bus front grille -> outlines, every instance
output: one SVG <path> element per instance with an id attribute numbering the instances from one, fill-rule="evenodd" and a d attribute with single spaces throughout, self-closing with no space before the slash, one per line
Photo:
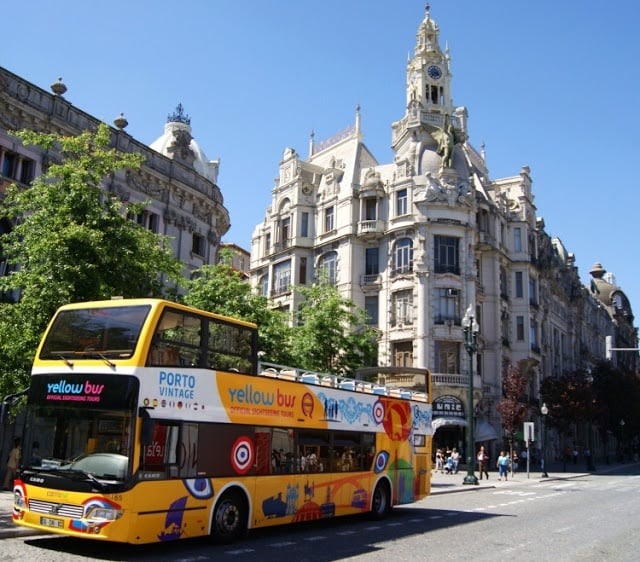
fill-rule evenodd
<path id="1" fill-rule="evenodd" d="M 29 502 L 29 508 L 32 512 L 71 518 L 76 519 L 82 518 L 84 511 L 83 506 L 77 505 L 64 504 L 53 502 L 31 499 Z"/>

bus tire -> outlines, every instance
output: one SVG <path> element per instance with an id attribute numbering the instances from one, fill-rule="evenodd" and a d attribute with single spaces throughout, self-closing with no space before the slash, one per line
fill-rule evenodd
<path id="1" fill-rule="evenodd" d="M 218 501 L 215 508 L 212 523 L 210 536 L 213 541 L 218 544 L 227 544 L 236 541 L 246 533 L 247 527 L 248 508 L 247 503 L 241 492 L 232 490 L 225 493 Z"/>
<path id="2" fill-rule="evenodd" d="M 388 482 L 383 480 L 377 484 L 373 493 L 370 516 L 375 520 L 381 520 L 388 516 L 391 510 L 391 496 Z"/>

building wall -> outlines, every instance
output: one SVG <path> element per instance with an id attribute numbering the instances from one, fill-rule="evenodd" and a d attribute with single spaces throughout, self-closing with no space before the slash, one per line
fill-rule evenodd
<path id="1" fill-rule="evenodd" d="M 264 221 L 253 230 L 250 277 L 253 285 L 292 312 L 299 305 L 290 285 L 313 281 L 328 255 L 332 253 L 336 265 L 332 282 L 361 308 L 370 310 L 377 297 L 377 327 L 380 331 L 378 366 L 404 366 L 431 370 L 436 398 L 444 398 L 463 407 L 465 414 L 441 424 L 452 444 L 464 449 L 463 426 L 470 408 L 474 413 L 480 439 L 495 447 L 501 445 L 501 422 L 496 406 L 502 396 L 502 380 L 508 369 L 520 363 L 529 378 L 527 397 L 532 408 L 540 410 L 539 391 L 541 378 L 592 365 L 604 356 L 604 334 L 613 333 L 615 321 L 595 295 L 582 286 L 572 254 L 546 232 L 534 202 L 531 172 L 525 165 L 515 176 L 492 180 L 481 153 L 467 139 L 467 109 L 452 105 L 448 54 L 439 49 L 439 29 L 428 13 L 419 27 L 415 53 L 407 65 L 407 104 L 403 117 L 392 125 L 393 162 L 379 164 L 361 140 L 359 109 L 353 126 L 321 144 L 311 139 L 308 158 L 303 158 L 293 149 L 285 149 Z M 473 366 L 474 403 L 469 405 L 467 393 L 471 371 L 461 321 L 469 305 L 479 323 L 478 350 Z M 291 262 L 290 283 L 278 284 L 281 266 Z M 296 276 L 301 259 L 306 259 L 306 280 Z M 303 212 L 308 215 L 307 236 L 300 235 Z M 379 256 L 378 268 L 366 259 L 373 252 Z M 281 230 L 282 223 L 293 225 L 292 230 Z"/>
<path id="2" fill-rule="evenodd" d="M 171 237 L 175 256 L 184 263 L 187 278 L 191 271 L 205 264 L 216 263 L 220 239 L 230 228 L 228 212 L 224 206 L 221 191 L 216 184 L 196 171 L 197 163 L 196 154 L 184 161 L 160 153 L 139 142 L 125 132 L 126 120 L 121 116 L 114 121 L 117 125 L 112 128 L 112 146 L 124 152 L 137 152 L 144 155 L 145 161 L 139 172 L 119 171 L 112 178 L 105 180 L 104 189 L 113 192 L 123 201 L 148 202 L 145 212 L 138 221 L 148 228 Z M 8 131 L 24 129 L 67 135 L 75 135 L 98 126 L 99 120 L 71 104 L 64 96 L 67 88 L 59 82 L 52 85 L 52 89 L 59 93 L 49 92 L 0 67 L 0 197 L 9 184 L 16 182 L 25 186 L 45 168 L 49 159 L 57 156 L 42 153 L 35 149 L 23 147 Z M 24 173 L 23 163 L 17 166 L 8 165 L 14 154 L 32 163 L 29 174 Z"/>

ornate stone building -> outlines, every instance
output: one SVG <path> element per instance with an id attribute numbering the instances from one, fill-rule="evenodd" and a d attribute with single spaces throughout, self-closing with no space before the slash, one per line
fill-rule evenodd
<path id="1" fill-rule="evenodd" d="M 144 145 L 125 132 L 127 121 L 123 114 L 116 118 L 112 130 L 112 146 L 122 151 L 143 153 L 145 160 L 142 168 L 135 172 L 121 170 L 105 182 L 104 189 L 115 194 L 124 201 L 146 202 L 145 211 L 135 219 L 149 230 L 170 236 L 176 257 L 185 264 L 185 276 L 198 267 L 216 262 L 221 238 L 230 228 L 229 216 L 217 183 L 218 161 L 209 161 L 191 134 L 190 120 L 180 104 L 174 113 L 169 116 L 162 135 L 150 146 Z M 31 147 L 25 147 L 7 131 L 23 129 L 67 135 L 73 135 L 98 126 L 99 120 L 71 104 L 64 96 L 67 89 L 60 79 L 51 86 L 50 93 L 0 67 L 0 198 L 8 185 L 15 182 L 27 186 L 46 166 L 47 161 L 56 155 L 42 153 Z M 11 226 L 6 220 L 0 223 L 0 231 L 10 230 Z M 6 266 L 0 255 L 0 274 L 6 273 Z"/>
<path id="2" fill-rule="evenodd" d="M 465 430 L 470 409 L 475 420 L 475 440 L 499 448 L 503 433 L 496 405 L 502 396 L 502 377 L 512 365 L 521 363 L 529 378 L 528 398 L 532 407 L 539 409 L 540 379 L 589 366 L 605 356 L 605 335 L 623 336 L 627 344 L 638 340 L 631 311 L 622 291 L 603 307 L 602 298 L 607 297 L 598 271 L 592 272 L 601 291 L 598 296 L 582 285 L 573 258 L 558 239 L 549 236 L 535 206 L 531 173 L 525 165 L 515 176 L 492 180 L 482 154 L 468 142 L 467 109 L 453 105 L 450 55 L 439 46 L 439 27 L 428 12 L 418 28 L 415 50 L 406 67 L 406 103 L 402 117 L 391 125 L 393 161 L 380 164 L 362 141 L 359 109 L 353 126 L 325 142 L 317 144 L 312 136 L 306 160 L 291 148 L 285 149 L 264 221 L 253 230 L 250 273 L 253 285 L 282 309 L 294 311 L 299 304 L 292 286 L 312 283 L 322 269 L 339 290 L 368 312 L 371 324 L 379 330 L 378 365 L 430 369 L 434 386 L 434 423 L 436 443 L 465 449 Z M 473 353 L 473 371 L 464 344 L 463 315 L 470 306 L 479 328 L 477 354 Z M 467 389 L 473 372 L 473 403 L 469 403 Z"/>

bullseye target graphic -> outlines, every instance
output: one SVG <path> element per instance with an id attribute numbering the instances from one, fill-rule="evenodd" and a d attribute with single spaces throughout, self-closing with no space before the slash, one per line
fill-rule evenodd
<path id="1" fill-rule="evenodd" d="M 378 424 L 382 423 L 385 417 L 385 407 L 383 403 L 378 399 L 373 406 L 373 415 L 374 421 Z"/>
<path id="2" fill-rule="evenodd" d="M 231 455 L 231 463 L 234 470 L 239 474 L 244 474 L 249 471 L 253 464 L 255 454 L 254 451 L 254 445 L 251 439 L 245 436 L 243 436 L 238 438 L 232 446 Z"/>
<path id="3" fill-rule="evenodd" d="M 376 456 L 374 463 L 374 473 L 378 473 L 382 472 L 385 468 L 388 462 L 390 456 L 388 452 L 383 450 L 379 452 Z"/>

